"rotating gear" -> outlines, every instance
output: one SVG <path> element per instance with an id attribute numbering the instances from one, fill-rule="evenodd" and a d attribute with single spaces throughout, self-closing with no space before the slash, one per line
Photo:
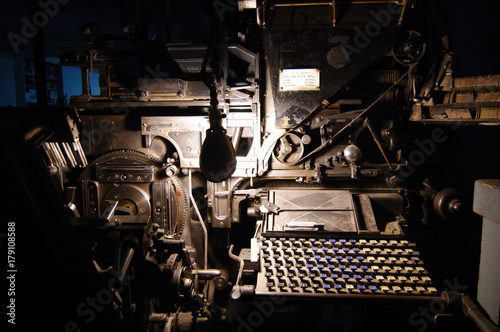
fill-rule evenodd
<path id="1" fill-rule="evenodd" d="M 172 209 L 171 221 L 170 225 L 172 229 L 171 229 L 170 233 L 174 236 L 175 239 L 179 239 L 182 233 L 185 224 L 187 223 L 189 214 L 189 199 L 185 189 L 180 180 L 176 177 L 172 177 L 167 179 L 167 183 L 170 182 L 170 185 L 166 184 L 166 188 L 170 188 L 170 195 L 169 195 L 172 199 L 173 205 L 177 206 L 177 209 Z"/>
<path id="2" fill-rule="evenodd" d="M 293 133 L 287 133 L 279 139 L 274 148 L 273 153 L 274 158 L 281 163 L 287 165 L 292 165 L 297 162 L 303 157 L 305 149 L 304 144 L 299 136 Z"/>
<path id="3" fill-rule="evenodd" d="M 392 48 L 392 53 L 395 60 L 402 65 L 409 66 L 414 64 L 421 60 L 425 53 L 426 49 L 426 43 L 424 42 L 421 34 L 415 31 L 407 31 L 402 33 L 398 40 Z"/>

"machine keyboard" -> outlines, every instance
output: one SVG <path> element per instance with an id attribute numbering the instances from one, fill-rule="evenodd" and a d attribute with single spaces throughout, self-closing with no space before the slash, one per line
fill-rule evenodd
<path id="1" fill-rule="evenodd" d="M 270 238 L 262 240 L 260 248 L 260 270 L 257 281 L 256 294 L 261 295 L 272 294 L 310 296 L 308 295 L 335 296 L 341 295 L 406 296 L 437 296 L 437 290 L 433 286 L 415 245 L 405 240 L 357 239 L 319 239 L 297 238 Z"/>

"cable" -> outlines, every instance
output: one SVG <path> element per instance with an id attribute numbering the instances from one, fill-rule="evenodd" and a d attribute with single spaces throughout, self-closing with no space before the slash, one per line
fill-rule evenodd
<path id="1" fill-rule="evenodd" d="M 210 54 L 210 52 L 212 48 L 212 42 L 215 31 L 216 23 L 216 21 L 214 17 L 212 17 L 212 24 L 209 37 L 209 42 L 208 40 L 206 52 L 203 60 L 201 68 L 201 72 L 202 78 L 205 84 L 210 88 L 207 77 L 206 76 L 206 71 Z"/>

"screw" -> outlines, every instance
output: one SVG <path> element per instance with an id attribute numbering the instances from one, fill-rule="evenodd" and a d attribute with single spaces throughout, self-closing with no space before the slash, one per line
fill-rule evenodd
<path id="1" fill-rule="evenodd" d="M 214 284 L 216 288 L 220 290 L 224 289 L 227 285 L 227 281 L 222 277 L 216 277 L 214 280 Z"/>

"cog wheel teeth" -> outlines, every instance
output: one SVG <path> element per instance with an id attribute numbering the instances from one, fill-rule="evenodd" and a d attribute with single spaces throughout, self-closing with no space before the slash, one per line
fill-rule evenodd
<path id="1" fill-rule="evenodd" d="M 184 187 L 182 183 L 178 177 L 174 176 L 169 179 L 175 185 L 175 189 L 179 191 L 182 198 L 182 211 L 183 215 L 182 222 L 179 229 L 177 229 L 175 236 L 176 240 L 180 238 L 184 229 L 184 227 L 188 220 L 187 220 L 189 213 L 189 201 L 188 196 Z"/>

